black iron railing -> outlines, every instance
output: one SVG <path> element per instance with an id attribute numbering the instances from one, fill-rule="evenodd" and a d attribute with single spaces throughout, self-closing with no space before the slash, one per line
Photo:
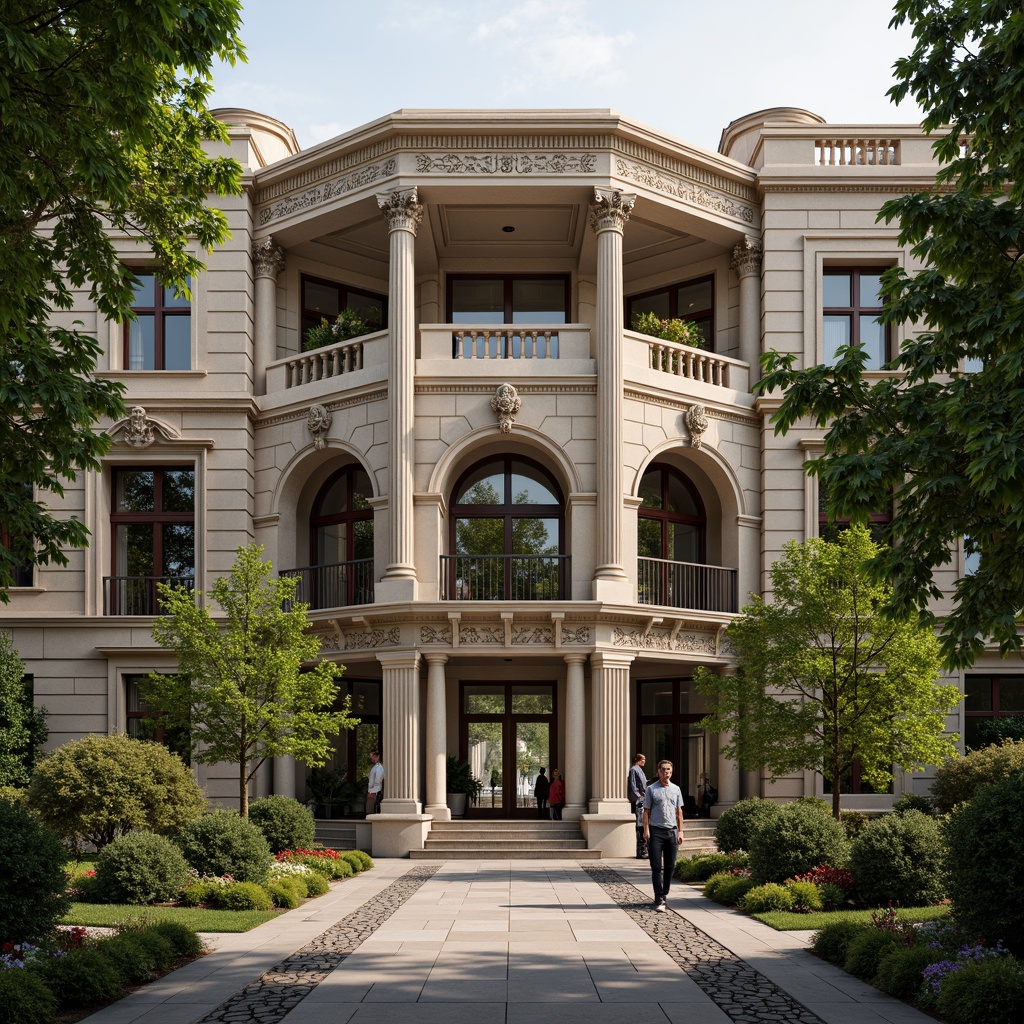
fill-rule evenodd
<path id="1" fill-rule="evenodd" d="M 161 612 L 158 589 L 159 583 L 183 587 L 188 590 L 195 590 L 195 581 L 193 577 L 181 577 L 112 576 L 104 578 L 103 615 L 155 615 Z"/>
<path id="2" fill-rule="evenodd" d="M 441 557 L 442 600 L 518 600 L 523 601 L 566 600 L 570 598 L 569 571 L 570 555 L 546 555 L 542 556 L 514 555 L 474 556 L 457 555 Z"/>
<path id="3" fill-rule="evenodd" d="M 638 561 L 638 603 L 716 612 L 737 612 L 737 570 L 730 568 L 642 557 Z"/>
<path id="4" fill-rule="evenodd" d="M 368 558 L 327 565 L 308 566 L 280 571 L 279 576 L 296 578 L 300 580 L 296 593 L 296 600 L 307 604 L 313 610 L 373 603 L 374 597 L 373 558 Z"/>

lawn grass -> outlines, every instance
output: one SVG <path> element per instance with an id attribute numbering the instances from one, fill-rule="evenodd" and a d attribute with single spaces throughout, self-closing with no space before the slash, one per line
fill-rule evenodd
<path id="1" fill-rule="evenodd" d="M 108 904 L 72 903 L 70 910 L 61 923 L 71 925 L 109 927 L 125 923 L 135 923 L 143 919 L 149 924 L 165 921 L 179 922 L 198 932 L 217 932 L 232 933 L 245 932 L 276 917 L 282 911 L 234 911 L 199 908 Z"/>
<path id="2" fill-rule="evenodd" d="M 826 925 L 841 921 L 870 924 L 872 920 L 872 914 L 879 911 L 865 910 L 843 910 L 835 911 L 804 913 L 785 911 L 772 911 L 752 914 L 751 916 L 779 931 L 812 929 L 817 931 Z M 903 920 L 913 922 L 921 922 L 941 919 L 949 915 L 950 909 L 949 905 L 912 908 L 900 908 L 896 915 Z"/>

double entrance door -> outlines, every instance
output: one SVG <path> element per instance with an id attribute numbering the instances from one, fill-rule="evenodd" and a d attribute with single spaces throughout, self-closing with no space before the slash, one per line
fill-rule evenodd
<path id="1" fill-rule="evenodd" d="M 545 767 L 547 778 L 551 778 L 552 767 L 557 767 L 555 742 L 557 734 L 555 683 L 498 683 L 462 682 L 460 697 L 460 755 L 470 763 L 473 774 L 484 785 L 480 799 L 467 808 L 467 817 L 524 818 L 539 816 L 534 790 L 540 768 Z"/>

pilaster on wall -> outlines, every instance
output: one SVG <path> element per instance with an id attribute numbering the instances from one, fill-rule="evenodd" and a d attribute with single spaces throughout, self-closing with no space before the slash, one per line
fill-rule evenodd
<path id="1" fill-rule="evenodd" d="M 266 395 L 266 368 L 276 357 L 276 288 L 277 276 L 285 267 L 285 252 L 269 236 L 253 243 L 252 255 L 255 278 L 255 293 L 254 382 L 256 395 Z"/>
<path id="2" fill-rule="evenodd" d="M 740 289 L 739 358 L 750 365 L 749 380 L 751 386 L 760 379 L 761 333 L 761 272 L 763 248 L 759 240 L 746 236 L 733 249 L 731 264 L 739 279 Z"/>
<path id="3" fill-rule="evenodd" d="M 593 761 L 590 811 L 594 814 L 630 815 L 630 808 L 626 793 L 626 778 L 630 764 L 629 741 L 629 673 L 633 655 L 618 652 L 598 651 L 591 656 L 592 674 L 592 751 Z"/>

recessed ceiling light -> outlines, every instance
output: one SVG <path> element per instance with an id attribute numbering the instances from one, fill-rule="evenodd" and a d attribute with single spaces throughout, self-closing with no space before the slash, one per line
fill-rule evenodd
<path id="1" fill-rule="evenodd" d="M 511 233 L 515 231 L 515 227 L 510 225 L 502 226 L 502 231 L 506 233 Z"/>

